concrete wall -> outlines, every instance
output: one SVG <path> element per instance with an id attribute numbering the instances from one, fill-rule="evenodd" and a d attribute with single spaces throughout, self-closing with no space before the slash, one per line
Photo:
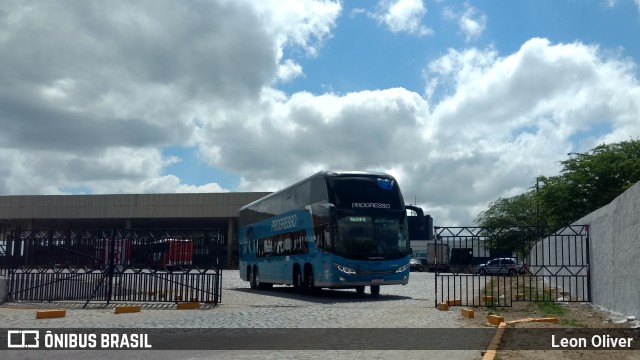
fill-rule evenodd
<path id="1" fill-rule="evenodd" d="M 592 284 L 592 302 L 607 309 L 626 315 L 640 316 L 640 181 L 609 204 L 575 222 L 577 224 L 590 224 L 590 264 Z"/>
<path id="2" fill-rule="evenodd" d="M 582 300 L 588 298 L 587 274 L 589 270 L 591 282 L 591 302 L 606 309 L 626 315 L 640 317 L 640 181 L 609 204 L 574 222 L 575 225 L 588 225 L 589 245 L 589 252 L 587 257 L 586 241 L 577 240 L 572 234 L 586 235 L 585 229 L 581 227 L 566 228 L 561 234 L 569 237 L 557 236 L 546 238 L 536 244 L 530 253 L 535 254 L 530 261 L 530 270 L 538 275 L 544 276 L 544 280 L 548 285 L 570 293 L 571 299 Z M 565 277 L 556 275 L 579 275 Z"/>

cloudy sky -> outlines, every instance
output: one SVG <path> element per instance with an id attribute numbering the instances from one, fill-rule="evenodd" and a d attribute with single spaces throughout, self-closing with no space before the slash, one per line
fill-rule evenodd
<path id="1" fill-rule="evenodd" d="M 313 1 L 309 0 L 59 1 L 3 0 L 0 4 L 0 195 L 273 191 L 322 169 L 382 170 L 397 177 L 407 202 L 422 205 L 438 225 L 471 225 L 474 217 L 495 199 L 520 193 L 532 186 L 536 175 L 554 176 L 568 153 L 585 151 L 598 144 L 639 138 L 640 134 L 640 0 L 545 0 L 455 1 L 441 0 Z"/>

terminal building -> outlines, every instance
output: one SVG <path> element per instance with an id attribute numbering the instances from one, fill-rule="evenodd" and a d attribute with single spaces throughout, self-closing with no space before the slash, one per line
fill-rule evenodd
<path id="1" fill-rule="evenodd" d="M 0 234 L 5 234 L 13 230 L 52 231 L 102 229 L 217 229 L 223 239 L 225 250 L 222 259 L 226 268 L 236 268 L 238 263 L 238 243 L 237 239 L 238 211 L 241 207 L 269 194 L 269 192 L 230 192 L 228 193 L 136 194 L 85 195 L 32 195 L 0 196 Z"/>

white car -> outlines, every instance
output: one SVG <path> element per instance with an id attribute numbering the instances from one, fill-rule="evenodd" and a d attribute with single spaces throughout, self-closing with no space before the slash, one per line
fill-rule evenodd
<path id="1" fill-rule="evenodd" d="M 424 262 L 422 259 L 412 258 L 410 260 L 410 270 L 413 271 L 417 271 L 421 272 L 424 271 L 425 265 L 424 267 Z"/>
<path id="2" fill-rule="evenodd" d="M 526 264 L 519 263 L 516 258 L 495 258 L 484 264 L 478 265 L 476 268 L 476 273 L 482 275 L 505 274 L 511 276 L 518 274 L 524 274 L 527 270 Z"/>

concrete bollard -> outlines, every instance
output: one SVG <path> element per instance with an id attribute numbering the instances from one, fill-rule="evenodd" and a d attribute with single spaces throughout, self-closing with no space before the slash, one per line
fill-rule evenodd
<path id="1" fill-rule="evenodd" d="M 116 306 L 114 310 L 114 314 L 129 313 L 140 312 L 141 310 L 141 306 Z"/>
<path id="2" fill-rule="evenodd" d="M 468 318 L 474 318 L 475 316 L 475 311 L 471 309 L 467 308 L 463 308 L 461 311 L 461 315 Z"/>
<path id="3" fill-rule="evenodd" d="M 55 318 L 65 317 L 66 315 L 66 310 L 42 310 L 36 312 L 36 319 Z"/>
<path id="4" fill-rule="evenodd" d="M 200 308 L 200 303 L 196 302 L 181 302 L 183 303 L 179 303 L 176 305 L 178 310 L 198 309 Z"/>
<path id="5" fill-rule="evenodd" d="M 496 326 L 503 322 L 504 322 L 504 317 L 496 315 L 488 315 L 487 319 L 489 323 Z"/>

